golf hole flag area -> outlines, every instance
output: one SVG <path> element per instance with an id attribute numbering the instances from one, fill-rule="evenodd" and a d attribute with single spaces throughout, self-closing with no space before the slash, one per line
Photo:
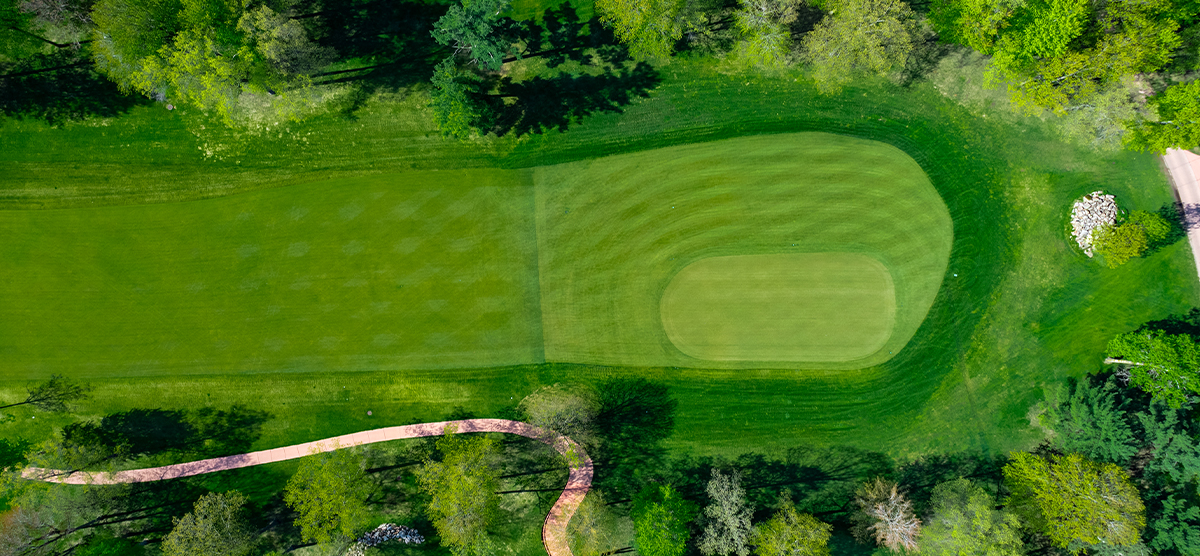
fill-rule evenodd
<path id="1" fill-rule="evenodd" d="M 58 372 L 85 377 L 492 367 L 550 361 L 649 366 L 859 369 L 878 364 L 902 350 L 928 312 L 946 270 L 953 234 L 948 210 L 919 166 L 900 150 L 882 143 L 821 133 L 742 137 L 525 170 L 418 171 L 328 181 L 191 202 L 83 209 L 0 211 L 6 284 L 0 292 L 0 351 L 13 378 Z"/>

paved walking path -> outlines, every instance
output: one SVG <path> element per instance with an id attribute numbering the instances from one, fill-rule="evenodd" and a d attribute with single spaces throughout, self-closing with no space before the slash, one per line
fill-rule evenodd
<path id="1" fill-rule="evenodd" d="M 1182 205 L 1188 230 L 1188 237 L 1198 274 L 1200 274 L 1200 222 L 1195 221 L 1200 213 L 1200 156 L 1186 150 L 1174 149 L 1168 149 L 1166 153 L 1162 158 L 1172 181 L 1176 197 Z"/>
<path id="2" fill-rule="evenodd" d="M 573 556 L 567 541 L 567 525 L 590 488 L 594 465 L 581 446 L 566 436 L 521 422 L 501 419 L 470 419 L 381 428 L 306 443 L 249 453 L 152 468 L 113 472 L 69 472 L 29 467 L 23 471 L 23 478 L 70 484 L 104 484 L 146 482 L 185 477 L 300 458 L 314 453 L 363 444 L 442 435 L 448 426 L 456 427 L 455 433 L 496 432 L 514 434 L 544 442 L 566 457 L 569 464 L 569 476 L 562 493 L 547 515 L 542 531 L 543 544 L 549 556 Z"/>

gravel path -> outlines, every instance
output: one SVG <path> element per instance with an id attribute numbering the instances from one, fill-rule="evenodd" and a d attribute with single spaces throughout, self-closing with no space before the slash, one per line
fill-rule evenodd
<path id="1" fill-rule="evenodd" d="M 569 463 L 569 476 L 562 493 L 549 512 L 542 528 L 543 544 L 549 556 L 573 556 L 567 541 L 567 525 L 589 489 L 593 475 L 593 463 L 581 446 L 566 436 L 521 422 L 501 419 L 470 419 L 381 428 L 306 443 L 249 453 L 152 468 L 113 472 L 69 472 L 29 467 L 23 471 L 23 478 L 70 484 L 104 484 L 146 482 L 185 477 L 300 458 L 315 452 L 326 452 L 342 447 L 380 442 L 442 435 L 448 425 L 457 427 L 456 433 L 498 432 L 518 435 L 544 442 L 566 457 Z"/>
<path id="2" fill-rule="evenodd" d="M 1182 205 L 1188 230 L 1188 237 L 1199 276 L 1200 274 L 1200 222 L 1197 222 L 1197 216 L 1200 212 L 1200 156 L 1186 150 L 1168 149 L 1166 153 L 1162 158 L 1170 176 L 1177 199 Z"/>

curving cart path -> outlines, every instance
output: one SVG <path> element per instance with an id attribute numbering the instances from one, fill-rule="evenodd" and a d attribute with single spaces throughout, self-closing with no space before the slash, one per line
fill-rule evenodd
<path id="1" fill-rule="evenodd" d="M 1200 222 L 1196 222 L 1196 214 L 1200 209 L 1200 156 L 1186 150 L 1168 148 L 1162 159 L 1172 182 L 1177 200 L 1183 206 L 1188 232 L 1188 237 L 1198 273 L 1200 273 Z"/>
<path id="2" fill-rule="evenodd" d="M 589 490 L 593 475 L 593 462 L 575 441 L 558 433 L 521 422 L 501 419 L 468 419 L 382 428 L 339 436 L 311 442 L 267 450 L 159 467 L 114 472 L 74 472 L 37 468 L 26 468 L 21 476 L 28 479 L 71 484 L 108 484 L 159 481 L 300 458 L 314 453 L 325 452 L 356 445 L 442 435 L 448 427 L 456 427 L 455 433 L 497 432 L 519 435 L 546 443 L 565 456 L 569 464 L 569 476 L 562 493 L 550 510 L 542 529 L 543 544 L 549 556 L 573 556 L 567 541 L 567 525 Z"/>

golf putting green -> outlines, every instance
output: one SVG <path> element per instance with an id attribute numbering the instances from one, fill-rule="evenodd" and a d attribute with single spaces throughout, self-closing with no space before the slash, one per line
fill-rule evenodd
<path id="1" fill-rule="evenodd" d="M 821 133 L 749 137 L 667 148 L 527 170 L 416 171 L 318 182 L 201 201 L 88 209 L 0 212 L 0 228 L 9 231 L 0 249 L 7 284 L 0 292 L 0 348 L 9 378 L 37 377 L 56 372 L 80 377 L 291 371 L 297 372 L 488 367 L 550 361 L 713 368 L 863 368 L 886 360 L 910 339 L 933 302 L 948 261 L 953 229 L 946 207 L 916 162 L 887 144 Z"/>
<path id="2" fill-rule="evenodd" d="M 845 361 L 866 357 L 881 348 L 891 335 L 895 319 L 895 292 L 889 271 L 878 260 L 857 253 L 805 253 L 791 254 L 731 256 L 702 259 L 684 268 L 666 287 L 661 308 L 663 325 L 672 343 L 685 354 L 701 359 L 727 361 Z"/>
<path id="3" fill-rule="evenodd" d="M 947 269 L 954 227 L 946 205 L 919 165 L 903 151 L 884 143 L 823 133 L 799 133 L 748 137 L 657 149 L 536 169 L 539 272 L 546 360 L 640 366 L 678 366 L 702 368 L 791 368 L 858 369 L 880 364 L 900 352 L 917 330 L 932 305 Z M 891 277 L 895 316 L 886 316 L 885 286 L 842 308 L 860 315 L 879 309 L 877 317 L 857 322 L 832 317 L 833 310 L 818 309 L 811 320 L 793 319 L 783 328 L 771 331 L 762 323 L 772 317 L 750 308 L 721 313 L 741 302 L 733 297 L 762 295 L 755 305 L 809 303 L 825 294 L 816 276 L 792 290 L 771 285 L 770 293 L 741 292 L 722 302 L 708 297 L 709 313 L 688 307 L 687 295 L 710 295 L 696 274 L 725 257 L 764 256 L 773 261 L 795 260 L 779 257 L 819 253 L 858 254 L 841 260 L 849 266 L 829 265 L 830 280 L 881 281 L 879 265 Z M 722 280 L 739 289 L 762 287 L 730 268 Z M 808 332 L 822 328 L 843 335 L 828 345 Z M 853 293 L 840 291 L 831 295 L 843 301 Z"/>

